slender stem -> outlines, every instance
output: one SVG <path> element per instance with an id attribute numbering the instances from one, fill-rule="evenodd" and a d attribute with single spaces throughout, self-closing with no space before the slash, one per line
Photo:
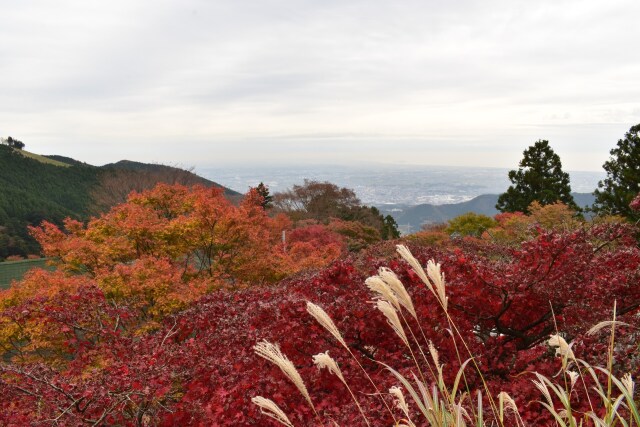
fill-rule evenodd
<path id="1" fill-rule="evenodd" d="M 358 402 L 354 394 L 351 389 L 348 385 L 346 381 L 343 381 L 343 383 L 347 389 L 358 408 L 367 426 L 371 426 L 365 414 L 364 413 L 362 408 Z"/>
<path id="2" fill-rule="evenodd" d="M 349 347 L 345 347 L 346 349 L 356 362 L 365 375 L 376 391 L 376 393 L 379 397 L 392 417 L 395 424 L 398 421 L 392 411 L 388 404 L 382 396 L 382 393 L 361 364 Z"/>

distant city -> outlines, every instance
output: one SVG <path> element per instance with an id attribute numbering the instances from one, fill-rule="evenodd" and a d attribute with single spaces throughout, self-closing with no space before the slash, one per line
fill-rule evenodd
<path id="1" fill-rule="evenodd" d="M 382 206 L 390 204 L 412 206 L 426 203 L 436 205 L 464 202 L 483 194 L 499 194 L 505 191 L 510 184 L 507 176 L 509 169 L 469 167 L 417 166 L 396 165 L 344 166 L 318 166 L 297 167 L 259 167 L 245 168 L 236 166 L 230 167 L 200 167 L 195 172 L 206 178 L 243 193 L 250 187 L 262 182 L 269 186 L 272 193 L 282 191 L 302 182 L 306 179 L 331 182 L 339 186 L 353 189 L 362 202 L 369 205 Z M 604 179 L 605 172 L 582 171 L 570 172 L 572 192 L 591 193 L 597 188 L 598 181 Z"/>

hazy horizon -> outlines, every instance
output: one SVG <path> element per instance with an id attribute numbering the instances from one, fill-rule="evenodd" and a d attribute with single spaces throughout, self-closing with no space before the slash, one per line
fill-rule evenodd
<path id="1" fill-rule="evenodd" d="M 195 172 L 209 179 L 234 190 L 243 193 L 262 182 L 267 185 L 272 193 L 284 191 L 295 184 L 302 184 L 305 179 L 320 181 L 328 181 L 339 186 L 352 189 L 364 204 L 379 206 L 390 204 L 414 205 L 423 203 L 438 204 L 463 202 L 483 194 L 502 194 L 510 184 L 507 174 L 509 169 L 501 168 L 431 166 L 427 167 L 406 165 L 398 166 L 381 165 L 357 166 L 334 165 L 300 166 L 286 168 L 273 166 L 252 167 L 206 167 L 196 168 Z M 581 171 L 568 171 L 570 175 L 572 191 L 579 193 L 591 193 L 597 186 L 597 182 L 605 177 L 604 171 L 597 172 Z"/>

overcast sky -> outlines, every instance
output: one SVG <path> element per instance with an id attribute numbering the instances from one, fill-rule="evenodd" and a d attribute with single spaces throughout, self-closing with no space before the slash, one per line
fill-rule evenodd
<path id="1" fill-rule="evenodd" d="M 568 170 L 599 170 L 616 143 L 632 125 L 640 123 L 640 23 L 640 0 L 438 1 L 370 0 L 179 0 L 108 0 L 57 1 L 0 0 L 0 136 L 12 136 L 25 142 L 28 150 L 43 154 L 62 154 L 97 165 L 122 159 L 179 164 L 186 166 L 263 162 L 284 164 L 373 162 L 516 167 L 524 149 L 539 139 L 548 139 Z"/>

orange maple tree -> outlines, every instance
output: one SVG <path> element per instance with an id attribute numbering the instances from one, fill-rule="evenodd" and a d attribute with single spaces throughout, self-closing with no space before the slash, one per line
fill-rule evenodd
<path id="1" fill-rule="evenodd" d="M 0 293 L 0 352 L 9 351 L 53 361 L 64 361 L 64 348 L 72 340 L 95 341 L 100 334 L 86 331 L 103 330 L 75 322 L 60 328 L 47 328 L 43 317 L 34 313 L 47 313 L 53 301 L 88 295 L 86 289 L 95 289 L 96 297 L 112 310 L 126 310 L 126 317 L 114 315 L 119 319 L 114 327 L 116 332 L 136 335 L 159 327 L 166 316 L 178 312 L 206 293 L 219 288 L 236 288 L 276 281 L 305 269 L 323 267 L 338 258 L 347 249 L 342 238 L 322 225 L 309 225 L 292 230 L 292 223 L 284 214 L 271 218 L 262 206 L 261 196 L 252 189 L 237 206 L 225 198 L 220 189 L 160 184 L 152 190 L 131 194 L 127 202 L 84 224 L 67 218 L 62 229 L 48 222 L 30 230 L 57 268 L 56 272 L 38 271 L 27 276 L 23 281 Z M 94 316 L 81 322 L 107 324 L 101 313 Z M 281 239 L 282 230 L 291 230 L 285 246 Z"/>

